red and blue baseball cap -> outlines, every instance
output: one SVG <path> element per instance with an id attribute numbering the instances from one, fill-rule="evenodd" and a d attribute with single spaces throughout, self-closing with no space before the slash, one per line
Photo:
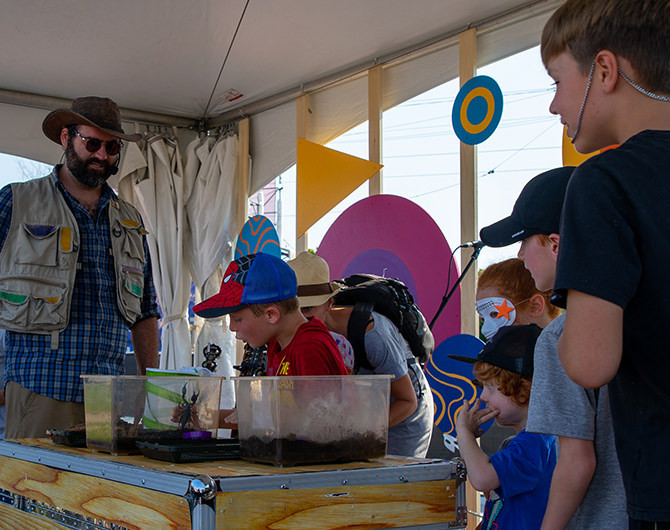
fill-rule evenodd
<path id="1" fill-rule="evenodd" d="M 242 256 L 230 263 L 224 275 L 219 293 L 194 306 L 193 311 L 198 315 L 205 318 L 216 318 L 240 310 L 252 304 L 262 304 L 276 302 L 292 298 L 297 295 L 297 282 L 295 274 L 289 265 L 279 258 L 265 253 L 259 253 Z"/>

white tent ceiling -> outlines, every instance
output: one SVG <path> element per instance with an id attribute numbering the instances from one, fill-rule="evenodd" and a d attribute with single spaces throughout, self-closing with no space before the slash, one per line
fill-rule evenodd
<path id="1" fill-rule="evenodd" d="M 118 0 L 110 3 L 97 0 L 0 0 L 0 124 L 0 151 L 52 162 L 59 156 L 58 149 L 41 135 L 40 123 L 47 111 L 81 95 L 111 96 L 123 109 L 124 120 L 146 123 L 158 123 L 197 128 L 203 125 L 216 125 L 252 114 L 253 189 L 260 187 L 295 160 L 295 111 L 291 101 L 304 92 L 315 93 L 309 104 L 314 115 L 310 140 L 327 141 L 366 118 L 366 81 L 359 75 L 375 64 L 384 64 L 384 107 L 389 107 L 457 75 L 456 35 L 469 27 L 477 27 L 480 66 L 536 44 L 544 20 L 559 2 L 555 0 L 184 0 Z"/>

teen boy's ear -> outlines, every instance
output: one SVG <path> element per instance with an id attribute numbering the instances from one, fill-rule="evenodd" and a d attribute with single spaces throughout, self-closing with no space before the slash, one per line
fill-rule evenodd
<path id="1" fill-rule="evenodd" d="M 594 77 L 599 80 L 603 90 L 607 93 L 611 93 L 614 89 L 619 79 L 618 69 L 619 65 L 619 61 L 625 61 L 625 59 L 616 56 L 615 54 L 608 50 L 601 50 L 596 56 L 595 60 L 597 69 Z"/>

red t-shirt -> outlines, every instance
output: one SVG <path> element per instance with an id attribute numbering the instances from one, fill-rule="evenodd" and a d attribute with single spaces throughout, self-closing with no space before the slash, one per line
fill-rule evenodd
<path id="1" fill-rule="evenodd" d="M 340 352 L 331 334 L 320 320 L 313 318 L 300 326 L 290 343 L 282 351 L 276 339 L 271 339 L 268 344 L 268 357 L 267 376 L 279 375 L 284 376 L 331 375 L 347 375 L 348 373 Z"/>

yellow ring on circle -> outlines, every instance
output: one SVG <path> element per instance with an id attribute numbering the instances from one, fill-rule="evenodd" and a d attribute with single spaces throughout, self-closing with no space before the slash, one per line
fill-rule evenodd
<path id="1" fill-rule="evenodd" d="M 461 125 L 466 132 L 473 135 L 480 133 L 488 127 L 492 120 L 494 112 L 494 99 L 490 90 L 483 87 L 477 87 L 468 93 L 461 104 L 460 115 Z M 478 124 L 472 124 L 467 117 L 467 109 L 469 104 L 474 98 L 479 96 L 484 97 L 487 103 L 487 113 L 483 121 Z"/>

